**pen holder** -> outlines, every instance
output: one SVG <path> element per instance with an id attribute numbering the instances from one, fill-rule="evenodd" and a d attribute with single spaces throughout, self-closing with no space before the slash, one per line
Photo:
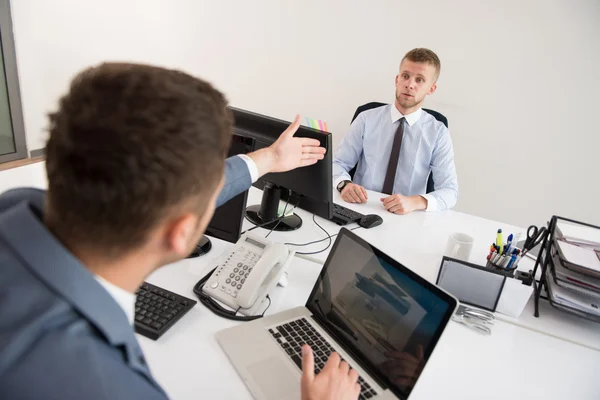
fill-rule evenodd
<path id="1" fill-rule="evenodd" d="M 512 256 L 504 256 L 497 253 L 492 253 L 490 259 L 487 261 L 486 266 L 488 268 L 497 270 L 505 273 L 512 277 L 514 276 L 514 272 L 517 268 L 521 257 L 520 255 L 515 256 L 512 262 Z"/>

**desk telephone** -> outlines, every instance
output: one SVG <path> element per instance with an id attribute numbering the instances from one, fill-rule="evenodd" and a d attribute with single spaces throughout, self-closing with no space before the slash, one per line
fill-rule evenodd
<path id="1" fill-rule="evenodd" d="M 202 291 L 244 315 L 252 316 L 264 312 L 266 297 L 281 279 L 286 269 L 291 262 L 295 253 L 283 244 L 279 243 L 272 243 L 260 237 L 246 234 L 239 239 L 234 250 L 230 253 L 223 256 L 218 266 L 206 283 Z"/>

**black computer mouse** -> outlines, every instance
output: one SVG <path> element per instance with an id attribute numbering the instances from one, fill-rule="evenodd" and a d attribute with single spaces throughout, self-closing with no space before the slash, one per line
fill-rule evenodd
<path id="1" fill-rule="evenodd" d="M 364 216 L 358 221 L 358 224 L 362 227 L 367 229 L 378 226 L 382 224 L 383 220 L 379 215 L 373 214 L 369 214 Z"/>

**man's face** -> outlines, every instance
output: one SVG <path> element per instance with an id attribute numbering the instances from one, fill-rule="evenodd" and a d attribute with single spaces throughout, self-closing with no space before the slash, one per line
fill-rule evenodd
<path id="1" fill-rule="evenodd" d="M 432 94 L 436 88 L 436 71 L 434 66 L 424 63 L 416 63 L 409 60 L 404 60 L 400 66 L 400 71 L 395 80 L 396 88 L 396 101 L 403 109 L 411 109 L 420 105 L 423 101 L 426 95 Z"/>

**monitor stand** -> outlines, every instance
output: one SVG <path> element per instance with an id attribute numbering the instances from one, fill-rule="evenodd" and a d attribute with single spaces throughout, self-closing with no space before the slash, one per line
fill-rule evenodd
<path id="1" fill-rule="evenodd" d="M 246 219 L 255 224 L 269 230 L 282 231 L 292 231 L 300 228 L 302 224 L 302 219 L 296 214 L 278 218 L 278 211 L 282 188 L 266 180 L 263 190 L 262 200 L 260 205 L 253 205 L 246 208 Z M 290 203 L 287 208 L 293 207 Z"/>
<path id="2" fill-rule="evenodd" d="M 203 236 L 197 244 L 194 249 L 192 253 L 188 256 L 185 258 L 194 258 L 206 254 L 211 250 L 212 246 L 212 244 L 210 240 L 207 236 Z"/>

